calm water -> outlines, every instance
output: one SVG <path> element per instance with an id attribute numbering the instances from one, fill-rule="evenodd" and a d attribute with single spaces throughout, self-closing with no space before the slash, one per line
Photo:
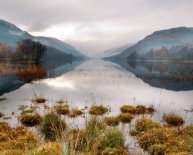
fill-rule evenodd
<path id="1" fill-rule="evenodd" d="M 98 104 L 109 105 L 112 109 L 111 115 L 115 115 L 120 114 L 119 107 L 126 104 L 141 105 L 153 105 L 157 111 L 152 117 L 161 122 L 163 114 L 174 112 L 178 113 L 184 116 L 187 124 L 193 123 L 193 117 L 192 112 L 184 111 L 187 110 L 193 109 L 193 90 L 191 89 L 191 81 L 187 81 L 183 80 L 182 83 L 188 83 L 188 89 L 184 89 L 184 85 L 177 86 L 178 89 L 171 87 L 168 90 L 166 86 L 171 85 L 171 80 L 167 80 L 165 79 L 163 84 L 163 78 L 147 78 L 141 75 L 147 75 L 147 69 L 144 69 L 146 65 L 139 64 L 139 65 L 122 67 L 120 65 L 106 61 L 100 60 L 89 60 L 82 63 L 78 63 L 66 65 L 59 67 L 54 70 L 46 72 L 46 76 L 43 76 L 44 79 L 25 84 L 20 77 L 16 76 L 15 74 L 7 75 L 2 74 L 0 78 L 5 80 L 0 83 L 7 88 L 5 92 L 12 91 L 8 93 L 4 93 L 2 97 L 6 97 L 6 100 L 0 102 L 0 112 L 4 113 L 6 117 L 10 117 L 10 119 L 4 120 L 13 125 L 18 125 L 19 123 L 17 117 L 19 116 L 18 105 L 32 105 L 31 99 L 34 98 L 35 94 L 39 96 L 41 95 L 47 99 L 46 105 L 52 107 L 56 100 L 62 99 L 67 100 L 71 107 L 83 108 L 93 104 Z M 129 136 L 128 128 L 124 128 L 127 145 L 134 148 L 133 153 L 138 153 L 142 150 L 138 149 L 136 152 L 136 139 Z M 83 126 L 85 119 L 80 117 L 77 119 L 66 119 L 68 126 Z M 22 84 L 18 86 L 19 88 L 10 89 L 10 87 L 15 86 L 16 81 L 22 82 Z M 155 69 L 152 69 L 153 72 L 149 72 L 148 75 L 154 75 Z M 158 77 L 158 72 L 156 70 L 156 77 Z M 41 109 L 39 113 L 44 113 Z M 175 82 L 173 83 L 180 83 L 181 81 Z M 13 111 L 15 115 L 11 115 Z M 159 73 L 161 77 L 163 74 Z M 153 80 L 154 85 L 151 84 Z M 4 91 L 0 88 L 2 92 Z M 130 150 L 132 152 L 131 147 Z"/>
<path id="2" fill-rule="evenodd" d="M 154 87 L 145 82 L 134 74 L 125 69 L 118 65 L 107 61 L 99 60 L 90 60 L 84 62 L 71 70 L 57 77 L 44 79 L 37 81 L 31 83 L 25 84 L 18 89 L 3 95 L 7 100 L 0 101 L 0 106 L 1 112 L 12 118 L 7 121 L 14 125 L 18 124 L 17 118 L 19 105 L 31 105 L 31 99 L 34 98 L 35 94 L 39 96 L 41 95 L 48 99 L 46 104 L 50 106 L 53 105 L 56 100 L 62 99 L 67 100 L 69 104 L 73 107 L 81 107 L 88 106 L 94 104 L 101 104 L 108 105 L 112 107 L 112 111 L 111 115 L 118 114 L 120 106 L 126 104 L 132 104 L 153 105 L 158 111 L 153 117 L 161 122 L 163 113 L 177 112 L 181 114 L 186 117 L 187 123 L 191 123 L 193 119 L 191 112 L 186 112 L 185 110 L 193 109 L 193 90 L 179 91 L 168 90 L 166 89 Z M 61 67 L 54 71 L 57 73 L 61 71 Z M 12 112 L 16 112 L 14 116 L 11 115 Z"/>

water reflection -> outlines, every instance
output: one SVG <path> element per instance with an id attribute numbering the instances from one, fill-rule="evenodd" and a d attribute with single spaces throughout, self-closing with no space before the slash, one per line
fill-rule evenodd
<path id="1" fill-rule="evenodd" d="M 38 95 L 42 95 L 48 100 L 46 104 L 48 106 L 53 106 L 55 102 L 60 99 L 64 99 L 67 100 L 71 107 L 75 107 L 82 108 L 94 104 L 100 104 L 109 105 L 112 109 L 111 115 L 116 115 L 120 113 L 119 107 L 122 105 L 129 104 L 139 105 L 139 104 L 148 106 L 153 105 L 158 110 L 153 117 L 160 121 L 162 120 L 162 114 L 167 113 L 176 112 L 186 117 L 187 123 L 189 123 L 193 120 L 191 111 L 187 114 L 186 110 L 193 109 L 193 105 L 191 102 L 193 99 L 193 91 L 174 91 L 163 89 L 153 87 L 143 81 L 139 78 L 135 76 L 132 72 L 129 72 L 120 66 L 116 64 L 110 62 L 99 60 L 89 60 L 74 68 L 74 70 L 64 73 L 60 76 L 55 78 L 50 78 L 44 79 L 27 84 L 16 90 L 2 96 L 8 99 L 0 102 L 0 109 L 2 109 L 3 113 L 10 117 L 12 111 L 14 111 L 15 115 L 11 122 L 13 124 L 18 124 L 17 119 L 18 113 L 18 106 L 22 104 L 23 105 L 31 105 L 31 99 L 34 98 L 34 92 Z M 78 123 L 72 122 L 72 124 L 78 124 L 82 122 L 78 119 Z"/>
<path id="2" fill-rule="evenodd" d="M 122 62 L 118 62 L 120 65 L 129 71 L 135 74 L 136 76 L 144 81 L 154 87 L 162 88 L 170 90 L 178 91 L 187 90 L 193 90 L 193 63 L 183 62 L 170 62 L 150 61 L 129 61 L 126 63 Z"/>
<path id="3" fill-rule="evenodd" d="M 14 90 L 17 89 L 23 85 L 30 82 L 46 78 L 51 78 L 59 76 L 64 73 L 68 72 L 72 70 L 78 65 L 82 63 L 82 61 L 74 61 L 71 63 L 66 63 L 62 65 L 58 66 L 54 68 L 49 69 L 41 65 L 33 64 L 12 64 L 9 62 L 4 62 L 0 64 L 0 95 Z"/>

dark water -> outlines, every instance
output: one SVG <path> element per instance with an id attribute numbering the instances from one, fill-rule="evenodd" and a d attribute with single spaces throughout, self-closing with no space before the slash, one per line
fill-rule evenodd
<path id="1" fill-rule="evenodd" d="M 139 78 L 143 80 L 145 82 L 149 84 L 153 87 L 163 88 L 164 89 L 176 91 L 183 91 L 193 90 L 193 63 L 187 62 L 170 62 L 164 61 L 166 62 L 154 61 L 127 61 L 129 62 L 125 63 L 120 62 L 120 65 L 127 70 L 133 73 Z"/>
<path id="2" fill-rule="evenodd" d="M 0 63 L 0 95 L 13 91 L 19 88 L 25 84 L 28 83 L 42 79 L 49 78 L 53 78 L 61 75 L 74 69 L 74 68 L 82 63 L 82 61 L 74 61 L 70 63 L 66 63 L 62 65 L 51 69 L 47 69 L 44 67 L 40 65 L 36 65 L 16 64 L 4 63 Z"/>

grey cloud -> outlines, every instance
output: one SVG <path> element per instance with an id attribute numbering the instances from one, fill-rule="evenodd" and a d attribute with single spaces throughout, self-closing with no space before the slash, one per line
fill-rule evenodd
<path id="1" fill-rule="evenodd" d="M 65 26 L 66 25 L 72 24 L 76 25 L 75 41 L 71 38 L 63 38 L 64 41 L 69 40 L 69 43 L 75 44 L 86 52 L 88 52 L 93 48 L 95 52 L 102 51 L 109 47 L 119 45 L 130 42 L 134 42 L 141 39 L 146 35 L 156 30 L 181 26 L 186 26 L 193 27 L 193 21 L 191 20 L 193 17 L 193 1 L 189 0 L 148 0 L 82 0 L 56 0 L 52 1 L 44 0 L 12 0 L 8 1 L 0 0 L 0 18 L 14 23 L 19 26 L 25 26 L 27 31 L 34 32 L 41 32 L 51 27 L 59 25 Z M 117 24 L 121 30 L 117 30 L 117 32 L 106 32 L 99 26 L 105 24 L 109 25 L 109 28 Z M 88 41 L 77 40 L 77 35 L 86 35 L 93 39 Z M 96 48 L 100 45 L 101 48 Z"/>

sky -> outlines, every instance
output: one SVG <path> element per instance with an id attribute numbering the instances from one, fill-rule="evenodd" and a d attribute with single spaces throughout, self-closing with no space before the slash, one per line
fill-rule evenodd
<path id="1" fill-rule="evenodd" d="M 7 21 L 15 24 L 22 29 L 34 35 L 39 35 L 51 37 L 54 37 L 70 44 L 77 48 L 81 52 L 90 56 L 96 55 L 108 49 L 121 46 L 127 44 L 136 42 L 155 31 L 169 28 L 182 26 L 193 27 L 193 0 L 53 0 L 0 0 L 0 18 Z"/>

